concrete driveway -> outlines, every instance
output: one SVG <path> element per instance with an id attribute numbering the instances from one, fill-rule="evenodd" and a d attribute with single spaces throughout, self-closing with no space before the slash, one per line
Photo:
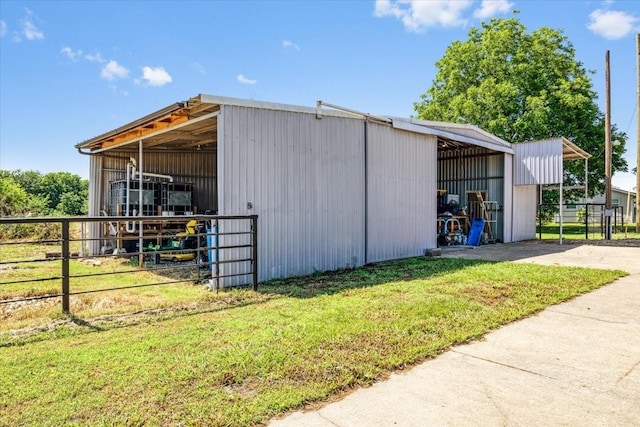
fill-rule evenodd
<path id="1" fill-rule="evenodd" d="M 581 266 L 593 268 L 612 269 L 624 270 L 632 274 L 640 274 L 640 246 L 610 246 L 572 243 L 561 245 L 555 243 L 534 241 L 506 244 L 499 244 L 474 247 L 460 247 L 452 246 L 443 248 L 442 256 L 452 258 L 481 259 L 487 260 L 523 262 L 550 265 Z"/>
<path id="2" fill-rule="evenodd" d="M 537 315 L 511 324 L 486 335 L 483 341 L 455 347 L 437 358 L 423 363 L 410 370 L 393 375 L 387 380 L 356 391 L 339 401 L 331 403 L 317 410 L 296 412 L 282 419 L 270 422 L 272 426 L 423 426 L 431 425 L 534 426 L 640 426 L 640 248 L 557 244 L 527 242 L 484 246 L 475 249 L 447 251 L 442 256 L 523 262 L 554 265 L 572 265 L 625 270 L 632 274 L 609 285 L 565 303 L 550 307 Z"/>

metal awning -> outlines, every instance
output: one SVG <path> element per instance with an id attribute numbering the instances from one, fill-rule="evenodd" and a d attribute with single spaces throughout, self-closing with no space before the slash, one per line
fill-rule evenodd
<path id="1" fill-rule="evenodd" d="M 561 137 L 562 143 L 562 148 L 563 160 L 584 160 L 588 159 L 593 156 L 587 152 L 576 145 L 565 137 Z"/>

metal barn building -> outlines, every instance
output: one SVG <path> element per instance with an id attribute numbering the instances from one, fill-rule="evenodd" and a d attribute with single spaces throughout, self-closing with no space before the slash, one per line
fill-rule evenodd
<path id="1" fill-rule="evenodd" d="M 188 184 L 193 192 L 194 214 L 210 210 L 220 215 L 259 215 L 259 280 L 309 274 L 318 270 L 332 270 L 386 260 L 417 256 L 438 245 L 438 190 L 457 196 L 460 205 L 464 205 L 479 192 L 492 204 L 492 231 L 495 242 L 506 242 L 534 238 L 537 185 L 562 182 L 562 151 L 579 149 L 565 139 L 523 145 L 522 149 L 473 126 L 399 118 L 372 116 L 318 101 L 317 108 L 310 108 L 206 95 L 199 95 L 184 102 L 174 104 L 119 128 L 77 144 L 78 152 L 90 155 L 90 216 L 118 214 L 109 210 L 109 194 L 114 184 L 126 178 L 131 162 L 146 176 L 170 176 L 175 184 Z M 90 231 L 92 238 L 99 239 L 103 234 L 97 227 Z M 100 251 L 97 243 L 91 251 Z"/>

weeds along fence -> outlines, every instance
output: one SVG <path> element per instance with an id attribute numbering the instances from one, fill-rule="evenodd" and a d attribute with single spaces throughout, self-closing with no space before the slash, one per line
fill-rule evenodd
<path id="1" fill-rule="evenodd" d="M 126 217 L 0 218 L 0 225 L 0 252 L 0 304 L 19 303 L 45 299 L 60 298 L 63 312 L 70 313 L 70 296 L 190 282 L 203 283 L 215 291 L 229 283 L 236 285 L 250 285 L 257 291 L 258 277 L 258 231 L 257 216 L 236 216 L 194 215 L 169 217 L 162 216 Z M 9 238 L 20 234 L 23 238 Z"/>
<path id="2" fill-rule="evenodd" d="M 598 240 L 605 238 L 606 209 L 604 204 L 598 203 L 576 203 L 562 205 L 562 213 L 563 235 L 570 237 Z M 539 239 L 550 238 L 556 238 L 559 233 L 560 215 L 561 213 L 557 204 L 539 204 L 537 208 L 537 232 Z M 611 210 L 611 222 L 613 234 L 625 234 L 630 226 L 635 230 L 630 217 L 622 206 L 614 206 Z"/>

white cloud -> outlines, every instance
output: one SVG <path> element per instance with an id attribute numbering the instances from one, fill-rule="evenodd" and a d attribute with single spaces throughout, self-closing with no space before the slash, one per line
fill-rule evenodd
<path id="1" fill-rule="evenodd" d="M 111 84 L 110 83 L 109 87 L 114 94 L 119 95 L 125 96 L 129 96 L 129 92 L 126 90 L 119 88 L 117 85 Z"/>
<path id="2" fill-rule="evenodd" d="M 93 55 L 91 54 L 87 54 L 83 57 L 88 61 L 93 62 L 103 63 L 107 61 L 102 57 L 100 53 L 97 53 Z"/>
<path id="3" fill-rule="evenodd" d="M 283 40 L 282 42 L 282 46 L 285 48 L 291 48 L 299 51 L 300 49 L 300 48 L 297 44 L 292 42 L 288 40 Z"/>
<path id="4" fill-rule="evenodd" d="M 82 54 L 82 50 L 78 50 L 74 51 L 72 48 L 68 47 L 63 47 L 60 52 L 65 56 L 71 60 L 74 61 L 78 60 L 81 56 Z"/>
<path id="5" fill-rule="evenodd" d="M 417 32 L 422 31 L 429 27 L 464 27 L 468 21 L 462 17 L 462 13 L 473 4 L 473 0 L 434 0 L 430 1 L 412 0 L 376 0 L 374 15 L 377 17 L 385 17 L 390 16 L 400 20 L 404 25 L 407 30 Z"/>
<path id="6" fill-rule="evenodd" d="M 102 68 L 100 76 L 104 79 L 110 81 L 127 78 L 129 74 L 129 70 L 119 64 L 115 60 L 111 60 Z"/>
<path id="7" fill-rule="evenodd" d="M 163 67 L 152 68 L 144 65 L 143 69 L 143 74 L 142 79 L 145 80 L 148 86 L 162 86 L 171 82 L 172 82 L 172 77 L 168 74 Z"/>
<path id="8" fill-rule="evenodd" d="M 0 37 L 3 37 L 7 32 L 7 25 L 5 21 L 1 20 L 0 21 Z"/>
<path id="9" fill-rule="evenodd" d="M 496 15 L 510 12 L 515 5 L 507 0 L 482 0 L 480 8 L 475 10 L 473 16 L 479 19 L 485 19 L 490 18 Z"/>
<path id="10" fill-rule="evenodd" d="M 44 35 L 42 31 L 36 27 L 36 26 L 33 22 L 34 13 L 29 9 L 25 9 L 26 13 L 25 18 L 21 21 L 22 25 L 22 32 L 24 36 L 27 40 L 37 40 L 44 39 Z"/>
<path id="11" fill-rule="evenodd" d="M 589 15 L 591 21 L 586 27 L 596 34 L 610 40 L 618 39 L 638 30 L 637 24 L 640 19 L 628 13 L 620 11 L 609 11 L 598 9 Z"/>
<path id="12" fill-rule="evenodd" d="M 243 83 L 241 84 L 253 85 L 257 83 L 257 80 L 253 79 L 249 79 L 244 76 L 243 74 L 239 74 L 236 78 L 238 82 Z"/>
<path id="13" fill-rule="evenodd" d="M 198 73 L 203 75 L 206 74 L 206 71 L 203 65 L 197 62 L 193 62 L 192 64 L 192 68 L 196 70 Z"/>
<path id="14" fill-rule="evenodd" d="M 61 49 L 60 52 L 69 59 L 75 62 L 81 60 L 85 60 L 89 62 L 102 63 L 108 62 L 99 53 L 93 54 L 86 54 L 80 49 L 74 50 L 70 47 L 66 46 Z M 117 70 L 117 63 L 111 65 L 109 69 L 105 72 L 109 75 L 114 75 L 113 73 L 109 74 L 111 72 L 108 70 Z M 115 75 L 117 75 L 120 71 L 116 71 Z M 104 74 L 102 78 L 106 78 Z M 107 80 L 111 80 L 108 77 Z"/>

